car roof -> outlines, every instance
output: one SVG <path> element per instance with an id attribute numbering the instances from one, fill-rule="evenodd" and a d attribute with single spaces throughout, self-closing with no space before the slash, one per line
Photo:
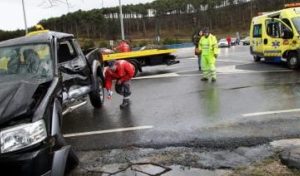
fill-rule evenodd
<path id="1" fill-rule="evenodd" d="M 34 35 L 29 35 L 12 39 L 0 42 L 0 47 L 5 47 L 19 45 L 25 44 L 44 43 L 50 43 L 51 39 L 54 37 L 58 38 L 58 40 L 60 40 L 66 38 L 73 38 L 74 36 L 75 35 L 59 32 L 49 31 L 45 31 L 47 32 L 38 33 Z"/>

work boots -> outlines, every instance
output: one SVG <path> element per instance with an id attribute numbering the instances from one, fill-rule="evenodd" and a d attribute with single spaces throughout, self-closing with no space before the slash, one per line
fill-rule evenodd
<path id="1" fill-rule="evenodd" d="M 123 99 L 123 101 L 121 105 L 120 106 L 121 109 L 123 109 L 129 106 L 130 104 L 130 100 L 128 99 Z"/>
<path id="2" fill-rule="evenodd" d="M 202 81 L 208 81 L 208 79 L 203 77 L 201 80 Z"/>

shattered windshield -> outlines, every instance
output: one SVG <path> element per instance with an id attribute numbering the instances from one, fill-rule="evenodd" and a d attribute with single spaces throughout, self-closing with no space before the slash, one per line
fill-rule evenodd
<path id="1" fill-rule="evenodd" d="M 300 17 L 296 17 L 292 19 L 293 22 L 296 29 L 297 29 L 298 33 L 300 33 Z"/>
<path id="2" fill-rule="evenodd" d="M 50 50 L 48 44 L 27 44 L 25 45 L 13 46 L 0 48 L 0 77 L 2 78 L 9 77 L 13 77 L 15 79 L 29 78 L 28 77 L 35 79 L 48 79 L 52 78 L 53 74 L 53 68 L 52 61 L 50 55 Z"/>

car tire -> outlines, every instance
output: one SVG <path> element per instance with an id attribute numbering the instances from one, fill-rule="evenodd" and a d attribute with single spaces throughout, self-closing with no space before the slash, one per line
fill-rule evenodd
<path id="1" fill-rule="evenodd" d="M 261 58 L 262 57 L 256 56 L 252 57 L 254 58 L 254 62 L 260 62 Z"/>
<path id="2" fill-rule="evenodd" d="M 298 68 L 299 66 L 300 61 L 298 55 L 295 53 L 290 53 L 287 60 L 287 64 L 289 69 L 293 69 L 294 70 Z"/>
<path id="3" fill-rule="evenodd" d="M 93 78 L 93 85 L 95 85 L 95 87 L 94 87 L 92 92 L 89 95 L 91 103 L 92 104 L 94 108 L 101 108 L 104 103 L 105 98 L 104 91 L 104 80 L 102 79 L 98 76 L 95 77 L 97 78 Z"/>
<path id="4" fill-rule="evenodd" d="M 138 68 L 139 69 L 136 63 L 132 63 L 132 64 L 135 68 L 134 76 L 135 78 L 138 74 L 139 72 Z"/>

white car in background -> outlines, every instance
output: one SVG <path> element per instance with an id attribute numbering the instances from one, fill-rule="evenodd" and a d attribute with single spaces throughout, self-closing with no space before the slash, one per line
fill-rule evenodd
<path id="1" fill-rule="evenodd" d="M 221 47 L 219 48 L 224 47 L 229 47 L 227 40 L 224 38 L 222 39 L 220 39 L 218 43 L 218 47 Z"/>
<path id="2" fill-rule="evenodd" d="M 240 41 L 244 44 L 242 45 L 250 45 L 250 37 L 248 36 L 246 37 Z"/>

